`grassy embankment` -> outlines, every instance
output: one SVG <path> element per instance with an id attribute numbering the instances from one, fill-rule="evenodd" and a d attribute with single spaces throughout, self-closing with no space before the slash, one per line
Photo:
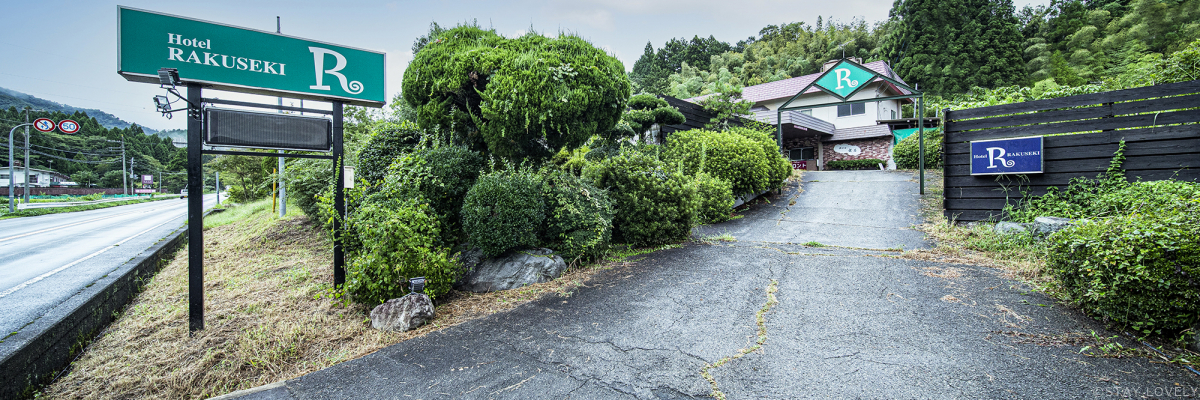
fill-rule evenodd
<path id="1" fill-rule="evenodd" d="M 206 329 L 190 337 L 187 330 L 187 250 L 179 252 L 111 326 L 89 345 L 67 374 L 42 392 L 43 397 L 57 398 L 203 398 L 289 379 L 374 352 L 384 347 L 483 316 L 503 311 L 548 294 L 567 296 L 595 273 L 621 263 L 628 255 L 646 253 L 646 249 L 614 255 L 601 264 L 574 268 L 558 280 L 508 291 L 479 294 L 453 291 L 437 304 L 435 319 L 421 328 L 401 334 L 370 329 L 367 307 L 332 297 L 331 245 L 327 235 L 292 206 L 282 220 L 271 213 L 270 199 L 233 207 L 205 218 L 205 267 Z"/>

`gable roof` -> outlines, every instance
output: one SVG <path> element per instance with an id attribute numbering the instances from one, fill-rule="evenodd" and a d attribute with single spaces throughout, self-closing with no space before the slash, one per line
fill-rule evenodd
<path id="1" fill-rule="evenodd" d="M 742 98 L 756 103 L 783 98 L 788 98 L 794 95 L 817 79 L 823 73 L 816 73 L 742 88 Z M 902 83 L 908 84 L 896 74 L 885 61 L 875 61 L 861 65 L 867 68 Z M 901 89 L 890 83 L 883 82 L 895 91 L 904 94 L 911 94 L 911 92 Z M 709 96 L 705 95 L 691 98 L 686 101 L 695 103 Z M 813 87 L 804 93 L 811 93 L 822 92 L 817 87 Z"/>

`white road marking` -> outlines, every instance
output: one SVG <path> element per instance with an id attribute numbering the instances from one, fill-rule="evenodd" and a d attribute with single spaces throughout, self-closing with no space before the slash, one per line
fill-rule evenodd
<path id="1" fill-rule="evenodd" d="M 89 255 L 29 280 L 5 291 L 0 293 L 0 298 L 5 297 L 32 284 L 36 283 L 44 279 L 75 265 L 92 258 L 120 245 L 134 238 L 173 221 L 173 219 L 162 223 L 129 237 Z"/>
<path id="2" fill-rule="evenodd" d="M 139 210 L 121 213 L 79 222 L 70 224 L 62 225 L 33 232 L 4 238 L 0 238 L 0 242 L 16 239 L 28 236 L 73 226 L 105 219 L 136 213 L 152 212 L 171 207 L 160 207 L 148 210 Z"/>

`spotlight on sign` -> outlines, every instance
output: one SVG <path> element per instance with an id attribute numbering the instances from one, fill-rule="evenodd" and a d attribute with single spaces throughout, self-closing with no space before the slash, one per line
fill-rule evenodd
<path id="1" fill-rule="evenodd" d="M 176 68 L 159 68 L 158 73 L 161 88 L 170 89 L 174 89 L 180 82 L 178 71 Z"/>
<path id="2" fill-rule="evenodd" d="M 410 278 L 410 291 L 413 293 L 419 293 L 423 292 L 426 280 L 425 277 Z"/>

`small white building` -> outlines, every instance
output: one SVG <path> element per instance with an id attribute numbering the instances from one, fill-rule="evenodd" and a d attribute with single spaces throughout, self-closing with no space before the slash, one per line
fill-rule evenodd
<path id="1" fill-rule="evenodd" d="M 57 172 L 49 170 L 34 168 L 30 168 L 28 172 L 29 182 L 29 187 L 49 187 L 53 184 L 69 180 L 67 176 Z M 12 169 L 15 176 L 14 186 L 23 187 L 25 182 L 25 167 L 21 166 L 14 166 Z M 0 167 L 0 186 L 7 188 L 10 180 L 10 171 L 8 166 Z"/>

